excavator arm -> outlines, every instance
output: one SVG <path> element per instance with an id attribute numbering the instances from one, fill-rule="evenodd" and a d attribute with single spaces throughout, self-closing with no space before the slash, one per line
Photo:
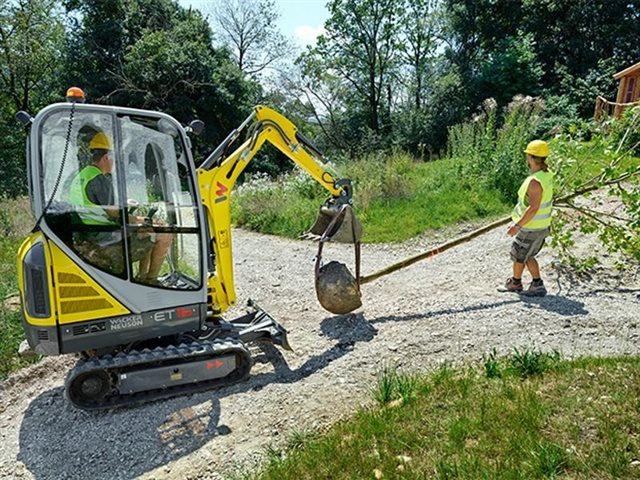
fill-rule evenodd
<path id="1" fill-rule="evenodd" d="M 214 314 L 220 314 L 236 303 L 236 297 L 234 285 L 231 232 L 230 202 L 232 190 L 238 178 L 265 142 L 269 142 L 310 175 L 332 195 L 321 208 L 321 216 L 324 214 L 328 221 L 315 223 L 320 227 L 315 235 L 321 235 L 325 228 L 336 223 L 330 221 L 346 207 L 351 205 L 352 188 L 349 179 L 337 179 L 318 162 L 322 157 L 321 153 L 305 138 L 297 130 L 294 124 L 286 118 L 273 110 L 264 106 L 257 106 L 252 113 L 239 128 L 234 130 L 197 170 L 198 183 L 203 204 L 205 209 L 211 243 L 210 248 L 212 254 L 208 284 L 208 303 Z M 228 155 L 231 146 L 246 129 L 248 131 L 247 140 Z M 349 236 L 343 237 L 342 241 L 355 242 L 359 240 L 360 227 L 358 223 Z"/>

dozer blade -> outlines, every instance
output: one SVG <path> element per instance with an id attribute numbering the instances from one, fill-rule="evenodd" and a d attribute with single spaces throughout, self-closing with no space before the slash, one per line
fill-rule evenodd
<path id="1" fill-rule="evenodd" d="M 321 208 L 315 222 L 308 233 L 303 235 L 303 238 L 317 240 L 323 239 L 329 241 L 334 241 L 340 243 L 355 243 L 359 241 L 362 233 L 362 228 L 350 205 L 333 206 L 324 204 Z"/>

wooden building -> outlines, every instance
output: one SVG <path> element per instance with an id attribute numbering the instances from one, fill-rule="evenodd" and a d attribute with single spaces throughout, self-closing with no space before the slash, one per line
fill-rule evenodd
<path id="1" fill-rule="evenodd" d="M 615 74 L 613 78 L 619 81 L 618 94 L 615 102 L 610 102 L 602 97 L 598 97 L 596 101 L 595 118 L 597 120 L 605 113 L 619 118 L 625 108 L 634 105 L 640 104 L 640 62 L 639 62 Z"/>

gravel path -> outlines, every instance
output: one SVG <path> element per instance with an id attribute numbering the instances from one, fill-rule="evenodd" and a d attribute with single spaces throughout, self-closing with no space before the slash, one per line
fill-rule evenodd
<path id="1" fill-rule="evenodd" d="M 640 349 L 638 319 L 639 294 L 628 282 L 623 290 L 614 286 L 621 281 L 614 278 L 608 283 L 575 283 L 557 275 L 549 249 L 540 258 L 550 295 L 541 299 L 528 299 L 495 291 L 509 273 L 509 240 L 501 229 L 363 287 L 364 307 L 354 315 L 333 316 L 319 308 L 313 288 L 314 244 L 235 230 L 234 245 L 239 300 L 251 297 L 290 330 L 289 340 L 295 351 L 282 353 L 272 348 L 255 351 L 255 362 L 249 382 L 224 389 L 96 415 L 73 409 L 62 397 L 62 382 L 73 358 L 50 358 L 11 377 L 0 386 L 0 478 L 75 479 L 114 479 L 145 478 L 168 479 L 223 478 L 230 473 L 254 468 L 266 446 L 284 444 L 290 432 L 322 427 L 372 401 L 370 391 L 382 366 L 393 364 L 412 370 L 428 370 L 445 361 L 458 362 L 478 359 L 495 348 L 498 353 L 509 353 L 515 346 L 560 351 L 566 356 L 639 354 Z M 369 273 L 427 248 L 443 239 L 427 238 L 398 245 L 363 246 L 363 273 Z M 327 245 L 325 259 L 342 259 L 352 268 L 352 251 L 346 245 Z"/>

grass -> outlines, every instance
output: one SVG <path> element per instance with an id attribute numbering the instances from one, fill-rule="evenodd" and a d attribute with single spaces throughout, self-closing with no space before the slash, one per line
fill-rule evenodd
<path id="1" fill-rule="evenodd" d="M 460 166 L 455 160 L 445 159 L 426 163 L 413 161 L 408 155 L 397 153 L 386 157 L 368 157 L 341 167 L 341 175 L 353 180 L 355 193 L 355 209 L 364 229 L 363 241 L 371 243 L 403 241 L 427 231 L 466 221 L 495 217 L 507 213 L 512 206 L 498 192 L 465 178 L 461 173 Z M 263 178 L 249 182 L 235 190 L 233 204 L 233 218 L 237 225 L 266 233 L 292 237 L 297 237 L 312 225 L 319 208 L 328 194 L 301 171 L 273 183 Z"/>
<path id="2" fill-rule="evenodd" d="M 372 395 L 378 402 L 376 407 L 359 411 L 353 418 L 336 424 L 322 435 L 296 436 L 293 449 L 269 447 L 265 469 L 244 478 L 277 479 L 429 478 L 448 479 L 616 478 L 640 478 L 640 468 L 633 463 L 640 456 L 640 358 L 608 359 L 588 358 L 572 361 L 562 360 L 559 355 L 522 350 L 500 359 L 493 354 L 481 365 L 453 369 L 446 365 L 428 376 L 419 378 L 387 367 L 382 371 Z"/>
<path id="3" fill-rule="evenodd" d="M 0 301 L 3 301 L 0 305 L 0 380 L 4 379 L 12 371 L 28 363 L 16 355 L 19 344 L 25 338 L 19 313 L 6 308 L 4 303 L 6 298 L 18 292 L 17 277 L 16 252 L 21 242 L 33 225 L 33 220 L 29 208 L 28 200 L 24 198 L 5 200 L 0 200 Z"/>

